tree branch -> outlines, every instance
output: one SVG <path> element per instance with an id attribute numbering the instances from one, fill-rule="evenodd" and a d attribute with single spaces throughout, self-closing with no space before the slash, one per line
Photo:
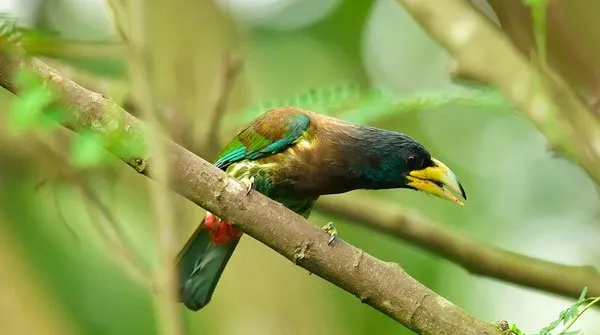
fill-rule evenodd
<path id="1" fill-rule="evenodd" d="M 339 239 L 331 245 L 327 244 L 328 234 L 278 203 L 254 191 L 247 195 L 243 186 L 236 180 L 229 177 L 222 171 L 170 140 L 164 140 L 166 158 L 170 163 L 171 179 L 158 182 L 167 183 L 174 191 L 231 223 L 303 268 L 323 278 L 354 295 L 362 301 L 416 332 L 425 335 L 461 334 L 465 335 L 498 334 L 504 333 L 498 327 L 475 318 L 413 279 L 397 264 L 383 262 Z M 146 157 L 145 129 L 143 124 L 108 98 L 84 88 L 64 77 L 42 62 L 34 58 L 28 60 L 8 54 L 5 44 L 0 53 L 0 85 L 18 95 L 20 90 L 13 80 L 13 75 L 20 67 L 38 74 L 45 83 L 54 89 L 60 103 L 72 112 L 70 120 L 63 122 L 64 126 L 75 131 L 86 129 L 102 134 L 108 141 L 104 147 L 143 175 L 153 177 L 153 157 Z"/>
<path id="2" fill-rule="evenodd" d="M 517 50 L 503 33 L 468 3 L 462 0 L 398 0 L 429 33 L 435 39 L 454 55 L 462 72 L 480 81 L 497 86 L 525 116 L 529 118 L 551 143 L 552 147 L 579 164 L 597 184 L 600 184 L 600 138 L 600 122 L 572 92 L 562 80 L 548 69 L 538 69 L 527 61 Z M 501 62 L 502 66 L 491 66 Z"/>
<path id="3" fill-rule="evenodd" d="M 346 196 L 333 198 L 324 197 L 317 203 L 317 211 L 354 221 L 380 232 L 400 238 L 432 252 L 461 266 L 473 274 L 489 277 L 566 296 L 577 299 L 586 285 L 590 296 L 600 296 L 600 272 L 592 266 L 573 266 L 555 263 L 507 251 L 491 245 L 483 244 L 435 224 L 417 213 L 406 211 L 374 199 L 355 201 Z M 374 207 L 379 210 L 373 212 Z"/>

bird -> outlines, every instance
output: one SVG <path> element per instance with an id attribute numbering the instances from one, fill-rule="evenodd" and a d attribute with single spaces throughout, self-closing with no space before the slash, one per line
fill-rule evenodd
<path id="1" fill-rule="evenodd" d="M 215 159 L 214 165 L 245 185 L 248 193 L 254 190 L 280 203 L 307 219 L 320 196 L 343 193 L 359 189 L 374 190 L 399 188 L 416 190 L 462 205 L 467 198 L 465 191 L 454 172 L 443 163 L 433 157 L 423 145 L 411 137 L 399 132 L 346 122 L 340 119 L 293 107 L 279 107 L 265 112 L 243 127 Z M 219 280 L 242 235 L 241 231 L 208 211 L 202 221 L 177 255 L 175 260 L 179 289 L 179 299 L 189 310 L 198 311 L 209 303 Z M 323 227 L 330 235 L 328 243 L 332 243 L 337 235 L 335 227 L 330 223 Z"/>

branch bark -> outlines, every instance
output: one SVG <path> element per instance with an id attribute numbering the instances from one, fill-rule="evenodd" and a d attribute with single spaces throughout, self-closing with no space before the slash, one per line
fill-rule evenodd
<path id="1" fill-rule="evenodd" d="M 481 243 L 437 225 L 417 213 L 409 212 L 373 199 L 358 201 L 354 201 L 347 196 L 334 199 L 325 197 L 318 201 L 317 209 L 324 213 L 357 222 L 375 230 L 407 241 L 432 252 L 461 266 L 473 274 L 489 277 L 577 299 L 586 285 L 590 296 L 600 296 L 600 272 L 592 266 L 573 266 L 556 263 L 522 255 Z M 371 209 L 378 208 L 377 212 Z"/>
<path id="2" fill-rule="evenodd" d="M 575 92 L 587 98 L 588 104 L 591 110 L 596 116 L 600 116 L 598 106 L 594 106 L 594 102 L 598 100 L 600 91 L 600 67 L 596 66 L 596 61 L 600 56 L 600 24 L 594 15 L 600 11 L 600 2 L 590 1 L 583 1 L 567 3 L 559 0 L 546 0 L 547 10 L 547 31 L 546 36 L 548 65 L 558 72 Z M 489 0 L 489 4 L 497 15 L 502 29 L 524 56 L 536 51 L 533 30 L 533 23 L 531 9 L 523 0 Z"/>
<path id="3" fill-rule="evenodd" d="M 166 158 L 171 163 L 169 180 L 157 180 L 169 185 L 173 190 L 198 205 L 225 219 L 249 235 L 265 244 L 296 264 L 334 284 L 419 334 L 429 335 L 462 334 L 466 335 L 503 334 L 502 330 L 496 326 L 477 319 L 416 281 L 397 264 L 383 262 L 340 239 L 327 246 L 328 235 L 300 216 L 290 211 L 280 204 L 256 192 L 246 195 L 244 188 L 237 180 L 229 178 L 225 173 L 170 140 L 164 140 Z M 64 126 L 75 131 L 92 130 L 111 140 L 104 147 L 140 173 L 153 178 L 153 157 L 146 157 L 145 129 L 143 123 L 129 114 L 108 98 L 84 88 L 62 76 L 56 71 L 37 59 L 24 59 L 7 52 L 4 44 L 0 53 L 0 85 L 18 95 L 20 90 L 13 80 L 13 74 L 21 68 L 34 72 L 48 85 L 54 89 L 59 103 L 71 110 L 71 119 L 64 122 Z"/>
<path id="4" fill-rule="evenodd" d="M 459 63 L 461 71 L 482 82 L 495 85 L 513 102 L 514 106 L 533 122 L 551 143 L 552 147 L 580 165 L 596 183 L 600 184 L 600 136 L 600 122 L 586 107 L 562 80 L 548 69 L 539 69 L 527 61 L 499 29 L 495 27 L 472 6 L 463 0 L 396 0 L 404 6 L 429 34 L 448 50 Z M 502 66 L 490 65 L 502 63 Z"/>

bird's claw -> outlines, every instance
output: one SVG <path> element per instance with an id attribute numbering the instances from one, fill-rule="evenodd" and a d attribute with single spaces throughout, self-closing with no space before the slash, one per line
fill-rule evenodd
<path id="1" fill-rule="evenodd" d="M 255 177 L 253 176 L 247 179 L 242 179 L 241 181 L 244 186 L 246 186 L 247 191 L 246 194 L 247 196 L 251 192 L 253 185 L 255 181 Z"/>
<path id="2" fill-rule="evenodd" d="M 337 235 L 337 231 L 335 227 L 334 226 L 333 222 L 330 222 L 328 223 L 321 228 L 330 235 L 330 237 L 328 241 L 328 245 L 329 245 L 336 239 Z"/>

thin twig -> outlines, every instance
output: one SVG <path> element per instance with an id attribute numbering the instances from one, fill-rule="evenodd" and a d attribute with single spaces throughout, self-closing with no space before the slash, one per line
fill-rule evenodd
<path id="1" fill-rule="evenodd" d="M 572 318 L 569 322 L 565 324 L 563 329 L 562 330 L 559 334 L 567 334 L 567 332 L 574 324 L 589 308 L 593 306 L 597 303 L 600 302 L 600 297 L 595 297 L 597 298 L 589 298 L 584 301 L 585 302 L 589 301 L 589 303 L 585 305 L 582 309 L 578 311 L 574 318 Z M 573 334 L 579 334 L 577 333 L 579 332 L 575 333 Z"/>
<path id="2" fill-rule="evenodd" d="M 147 46 L 145 6 L 143 0 L 136 0 L 130 2 L 130 9 L 131 29 L 129 37 L 130 56 L 129 65 L 134 94 L 141 107 L 140 111 L 145 118 L 151 131 L 147 135 L 145 141 L 148 145 L 150 157 L 152 157 L 153 171 L 157 180 L 168 185 L 170 172 L 165 143 L 161 139 L 161 126 L 157 116 L 154 83 L 153 78 L 149 70 L 149 63 L 147 57 Z M 174 215 L 169 195 L 163 184 L 150 183 L 150 195 L 152 203 L 153 216 L 158 234 L 158 265 L 155 271 L 158 297 L 155 301 L 161 333 L 171 335 L 180 335 L 184 333 L 182 317 L 177 304 L 178 300 L 176 281 L 174 269 L 175 265 L 173 257 L 177 243 L 174 226 Z"/>
<path id="3" fill-rule="evenodd" d="M 58 220 L 62 223 L 77 242 L 81 242 L 81 240 L 76 232 L 73 228 L 68 222 L 64 213 L 60 205 L 60 198 L 57 189 L 57 185 L 52 185 L 51 189 L 53 194 L 54 202 L 54 206 L 56 209 Z"/>
<path id="4" fill-rule="evenodd" d="M 76 183 L 80 191 L 87 201 L 84 201 L 84 205 L 90 219 L 96 228 L 103 236 L 105 241 L 109 241 L 108 248 L 113 257 L 131 277 L 146 288 L 150 289 L 154 286 L 151 280 L 152 276 L 140 260 L 136 253 L 132 250 L 130 241 L 125 241 L 125 233 L 121 230 L 116 218 L 104 204 L 94 191 L 84 182 L 78 181 Z M 112 227 L 119 227 L 113 234 L 109 234 L 101 220 L 98 220 L 92 212 L 93 207 L 98 209 L 105 219 L 110 222 Z"/>
<path id="5" fill-rule="evenodd" d="M 121 0 L 106 0 L 112 14 L 115 28 L 123 41 L 126 42 L 129 40 L 129 27 L 127 23 L 126 11 L 123 4 Z"/>
<path id="6" fill-rule="evenodd" d="M 473 274 L 494 278 L 524 286 L 538 289 L 576 299 L 580 294 L 582 288 L 587 286 L 591 294 L 600 296 L 600 272 L 592 266 L 573 266 L 556 263 L 522 255 L 478 242 L 466 236 L 451 231 L 432 222 L 419 214 L 373 198 L 359 200 L 350 195 L 333 198 L 322 198 L 317 205 L 317 211 L 355 222 L 375 230 L 407 241 L 432 252 L 461 266 Z M 377 212 L 371 209 L 377 207 Z"/>
<path id="7" fill-rule="evenodd" d="M 215 80 L 216 94 L 212 105 L 208 112 L 208 121 L 209 127 L 206 141 L 208 148 L 209 146 L 211 156 L 216 155 L 221 148 L 220 138 L 221 122 L 224 114 L 225 114 L 230 95 L 233 90 L 234 85 L 243 63 L 241 58 L 236 53 L 229 53 L 224 58 L 220 75 Z"/>
<path id="8" fill-rule="evenodd" d="M 496 86 L 512 101 L 513 105 L 532 121 L 535 126 L 552 142 L 554 147 L 582 167 L 596 183 L 600 185 L 600 121 L 586 107 L 563 81 L 555 74 L 536 67 L 520 54 L 508 39 L 479 12 L 463 0 L 431 0 L 427 1 L 405 0 L 397 0 L 429 33 L 435 39 L 447 49 L 459 62 L 461 71 L 470 75 L 482 82 Z M 490 63 L 500 63 L 504 66 L 490 66 Z"/>
<path id="9" fill-rule="evenodd" d="M 140 284 L 148 288 L 152 287 L 151 277 L 136 252 L 132 249 L 124 231 L 121 229 L 121 225 L 86 182 L 82 173 L 68 163 L 61 153 L 51 145 L 48 138 L 40 135 L 36 137 L 41 145 L 56 161 L 64 171 L 59 178 L 73 182 L 79 189 L 88 201 L 84 201 L 86 208 L 99 235 L 115 261 L 120 264 L 127 273 Z M 65 216 L 59 205 L 59 198 L 55 188 L 54 189 L 55 204 L 59 218 L 73 235 L 79 240 L 79 238 L 74 229 L 69 225 Z M 107 221 L 108 225 L 91 214 L 90 208 L 90 204 L 95 205 L 98 210 L 103 214 Z M 45 177 L 42 184 L 46 184 L 49 180 Z"/>

